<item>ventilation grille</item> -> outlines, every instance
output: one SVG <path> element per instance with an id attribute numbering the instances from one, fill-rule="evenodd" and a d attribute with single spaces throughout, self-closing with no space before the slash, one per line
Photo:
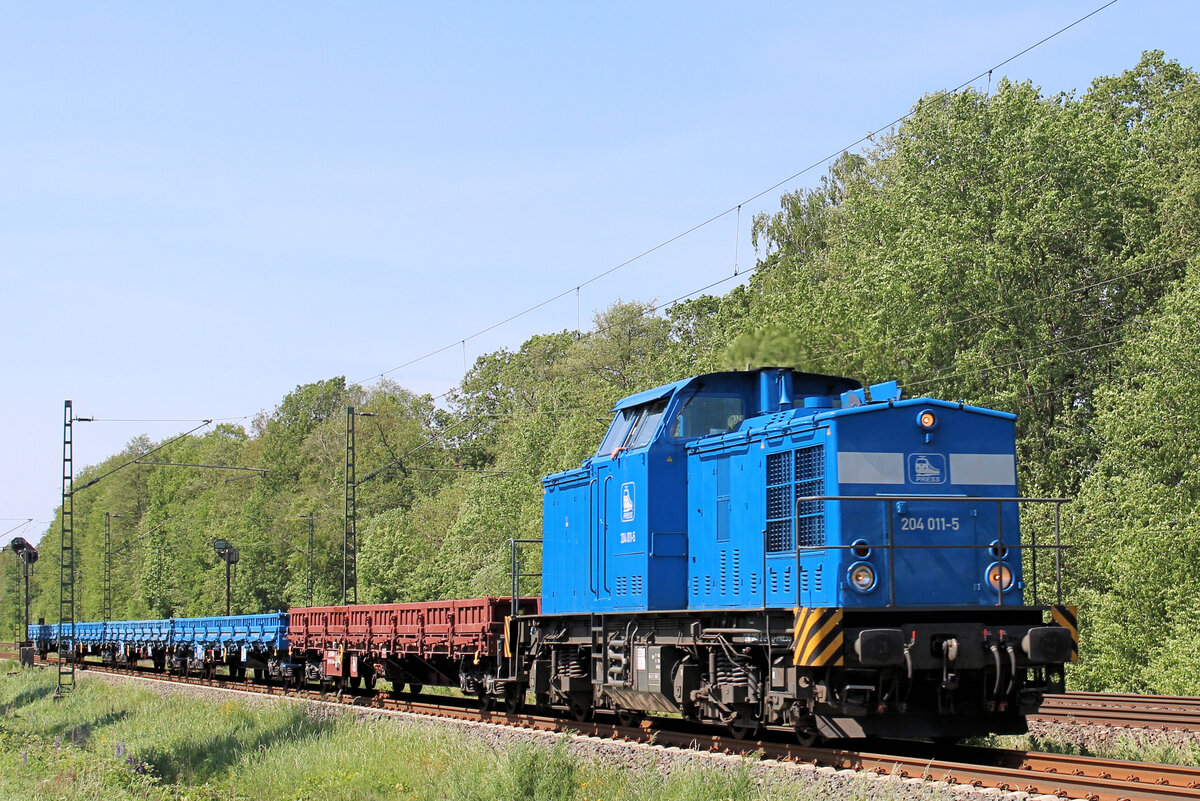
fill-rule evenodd
<path id="1" fill-rule="evenodd" d="M 825 489 L 823 444 L 798 450 L 795 455 L 796 498 L 824 495 Z M 824 545 L 824 501 L 801 501 L 797 500 L 796 507 L 797 523 L 796 528 L 798 546 L 811 547 Z"/>
<path id="2" fill-rule="evenodd" d="M 766 548 L 768 552 L 781 552 L 793 549 L 793 522 L 792 505 L 794 485 L 792 468 L 793 462 L 790 451 L 767 455 L 767 475 L 766 504 L 767 514 L 766 525 L 767 539 Z"/>
<path id="3" fill-rule="evenodd" d="M 789 551 L 796 547 L 811 547 L 824 545 L 824 501 L 801 501 L 800 498 L 823 495 L 825 490 L 823 444 L 810 447 L 768 455 L 767 464 L 766 511 L 766 549 L 769 554 Z"/>

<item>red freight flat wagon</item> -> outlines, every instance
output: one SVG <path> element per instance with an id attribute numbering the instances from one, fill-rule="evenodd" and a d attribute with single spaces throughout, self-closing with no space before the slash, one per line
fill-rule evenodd
<path id="1" fill-rule="evenodd" d="M 511 598 L 486 598 L 476 599 L 394 604 L 293 608 L 289 611 L 288 641 L 293 652 L 337 651 L 368 656 L 376 660 L 414 656 L 426 659 L 437 657 L 461 658 L 496 657 L 502 654 L 505 618 L 512 614 Z M 541 600 L 536 597 L 519 598 L 518 610 L 521 615 L 538 614 Z"/>

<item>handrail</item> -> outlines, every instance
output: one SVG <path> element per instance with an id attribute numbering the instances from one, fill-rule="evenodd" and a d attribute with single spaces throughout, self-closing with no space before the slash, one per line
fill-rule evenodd
<path id="1" fill-rule="evenodd" d="M 603 558 L 603 563 L 601 569 L 601 580 L 600 584 L 607 593 L 610 598 L 612 593 L 608 583 L 607 565 L 608 545 L 608 532 L 609 526 L 608 517 L 609 509 L 607 503 L 607 492 L 608 482 L 612 480 L 612 476 L 610 472 L 605 477 L 603 485 L 603 493 L 601 505 L 603 516 L 602 526 L 603 534 L 603 542 L 600 546 L 599 553 Z"/>
<path id="2" fill-rule="evenodd" d="M 512 617 L 519 616 L 519 604 L 520 594 L 519 579 L 526 577 L 540 577 L 542 573 L 524 573 L 519 570 L 520 564 L 517 559 L 518 545 L 524 544 L 543 543 L 542 539 L 509 538 L 511 553 L 511 580 L 512 584 L 511 601 Z"/>
<path id="3" fill-rule="evenodd" d="M 593 594 L 598 594 L 595 582 L 595 574 L 593 550 L 593 541 L 595 538 L 595 534 L 593 530 L 594 512 L 594 486 L 597 482 L 597 479 L 593 477 L 588 484 L 588 529 L 587 533 L 588 545 L 588 567 L 589 589 Z"/>

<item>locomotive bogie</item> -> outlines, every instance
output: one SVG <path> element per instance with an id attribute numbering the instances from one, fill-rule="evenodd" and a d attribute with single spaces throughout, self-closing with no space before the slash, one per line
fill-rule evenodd
<path id="1" fill-rule="evenodd" d="M 521 651 L 529 666 L 528 681 L 538 704 L 584 718 L 596 713 L 676 713 L 693 720 L 749 733 L 759 727 L 835 738 L 872 736 L 933 737 L 1024 732 L 1024 716 L 1035 709 L 1046 692 L 1061 690 L 1062 661 L 1073 656 L 1074 630 L 1043 621 L 1045 610 L 1029 607 L 1003 609 L 968 607 L 931 610 L 849 609 L 700 613 L 683 611 L 650 615 L 546 616 L 521 620 Z M 811 618 L 817 625 L 808 638 L 805 625 Z M 1046 646 L 1028 647 L 1043 638 Z"/>

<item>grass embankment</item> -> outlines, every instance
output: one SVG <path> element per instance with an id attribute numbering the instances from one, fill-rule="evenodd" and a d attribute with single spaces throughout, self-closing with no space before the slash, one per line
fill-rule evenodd
<path id="1" fill-rule="evenodd" d="M 453 799 L 457 801 L 626 799 L 634 801 L 813 799 L 830 797 L 828 787 L 807 786 L 805 776 L 783 783 L 760 783 L 750 760 L 731 767 L 676 768 L 665 778 L 649 760 L 626 767 L 588 760 L 570 752 L 565 739 L 552 746 L 526 743 L 502 748 L 450 726 L 359 717 L 351 712 L 278 701 L 228 700 L 174 693 L 87 677 L 68 698 L 54 700 L 55 672 L 16 669 L 13 663 L 0 663 L 0 799 L 137 799 L 261 799 L 287 801 L 305 799 Z M 892 788 L 866 777 L 851 781 L 845 799 L 887 798 Z M 931 786 L 925 797 L 949 797 Z M 913 798 L 911 787 L 902 797 Z"/>

